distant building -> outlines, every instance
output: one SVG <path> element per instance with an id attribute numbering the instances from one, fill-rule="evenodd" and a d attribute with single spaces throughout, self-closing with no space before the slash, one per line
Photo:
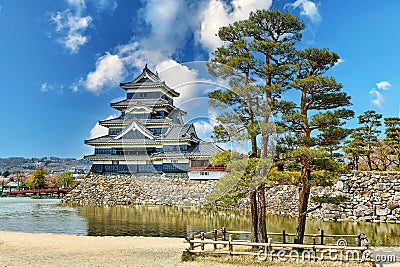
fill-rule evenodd
<path id="1" fill-rule="evenodd" d="M 126 99 L 115 103 L 111 103 L 111 106 L 121 112 L 119 117 L 107 120 L 99 121 L 99 124 L 108 128 L 108 135 L 88 140 L 84 143 L 95 147 L 94 154 L 83 157 L 93 162 L 91 173 L 175 173 L 186 174 L 192 179 L 218 179 L 223 175 L 224 167 L 209 167 L 209 156 L 223 150 L 211 142 L 205 142 L 198 137 L 193 124 L 184 124 L 182 117 L 187 113 L 174 106 L 174 97 L 178 97 L 179 93 L 169 87 L 155 74 L 148 69 L 146 65 L 141 74 L 132 81 L 119 84 L 126 92 Z"/>

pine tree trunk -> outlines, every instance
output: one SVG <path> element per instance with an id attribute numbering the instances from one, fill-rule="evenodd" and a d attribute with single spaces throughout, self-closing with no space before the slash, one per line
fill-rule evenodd
<path id="1" fill-rule="evenodd" d="M 250 199 L 251 219 L 251 242 L 258 242 L 258 218 L 257 199 L 257 194 L 256 190 L 254 190 L 250 192 Z"/>
<path id="2" fill-rule="evenodd" d="M 265 190 L 264 185 L 261 185 L 258 191 L 258 229 L 259 233 L 258 234 L 258 238 L 259 242 L 265 243 L 267 242 L 267 238 L 266 215 L 266 209 L 265 194 Z"/>
<path id="3" fill-rule="evenodd" d="M 303 185 L 299 193 L 299 203 L 298 220 L 298 224 L 296 230 L 296 235 L 294 241 L 295 244 L 303 244 L 306 223 L 307 213 L 308 204 L 310 191 L 310 186 L 306 185 L 304 187 Z"/>
<path id="4" fill-rule="evenodd" d="M 369 171 L 372 171 L 372 167 L 371 156 L 369 155 L 367 155 L 367 158 Z"/>
<path id="5" fill-rule="evenodd" d="M 257 157 L 257 136 L 253 135 L 251 135 L 251 142 L 252 146 L 251 153 L 250 157 Z"/>

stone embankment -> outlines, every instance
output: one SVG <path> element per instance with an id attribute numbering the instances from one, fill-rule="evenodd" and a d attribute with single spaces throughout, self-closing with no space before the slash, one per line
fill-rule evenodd
<path id="1" fill-rule="evenodd" d="M 191 181 L 186 178 L 171 178 L 160 175 L 143 175 L 139 176 L 117 175 L 102 176 L 96 175 L 90 175 L 80 185 L 64 198 L 63 203 L 108 205 L 119 204 L 126 205 L 135 204 L 179 205 L 190 206 L 200 206 L 206 203 L 206 196 L 211 193 L 217 181 Z M 320 196 L 324 195 L 348 197 L 348 201 L 338 204 L 323 204 L 321 208 L 310 213 L 309 217 L 331 220 L 353 220 L 383 222 L 395 222 L 400 223 L 400 172 L 355 172 L 355 173 L 343 176 L 331 187 L 314 187 L 311 192 L 311 196 Z M 296 215 L 298 203 L 298 187 L 290 185 L 277 185 L 266 191 L 267 210 L 271 213 L 278 214 Z M 237 207 L 241 208 L 248 208 L 248 202 L 245 198 Z M 311 202 L 309 208 L 311 209 L 319 204 Z"/>
<path id="2" fill-rule="evenodd" d="M 310 213 L 309 217 L 331 220 L 352 220 L 378 222 L 393 222 L 400 223 L 400 172 L 353 172 L 355 173 L 343 176 L 331 187 L 314 187 L 311 191 L 310 197 L 327 195 L 332 196 L 343 196 L 348 198 L 348 201 L 338 204 L 322 204 L 322 208 Z M 284 185 L 273 187 L 267 192 L 267 197 L 268 211 L 275 214 L 285 214 L 296 215 L 298 202 L 298 188 L 294 186 Z M 311 209 L 319 204 L 311 202 L 308 209 Z"/>
<path id="3" fill-rule="evenodd" d="M 104 176 L 98 175 L 90 175 L 68 195 L 63 199 L 63 203 L 84 204 L 111 205 L 117 204 L 121 205 L 138 204 L 163 205 L 202 206 L 206 201 L 205 196 L 211 193 L 215 185 L 216 181 L 191 181 L 186 178 L 168 178 L 162 175 L 140 175 L 136 176 L 124 175 L 108 175 Z"/>

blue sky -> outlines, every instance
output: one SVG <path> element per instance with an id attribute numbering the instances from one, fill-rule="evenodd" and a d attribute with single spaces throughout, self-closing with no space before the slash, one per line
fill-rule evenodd
<path id="1" fill-rule="evenodd" d="M 398 16 L 400 2 L 395 0 L 378 1 L 344 0 L 231 0 L 153 0 L 131 1 L 103 0 L 44 0 L 38 1 L 0 0 L 0 92 L 1 106 L 0 157 L 18 156 L 31 157 L 53 156 L 81 158 L 85 154 L 90 154 L 93 149 L 84 145 L 83 140 L 103 131 L 94 125 L 100 120 L 119 114 L 109 106 L 109 102 L 117 100 L 124 96 L 124 91 L 117 84 L 131 80 L 140 72 L 146 61 L 151 69 L 159 71 L 163 79 L 172 87 L 195 75 L 188 66 L 181 63 L 208 60 L 210 54 L 220 43 L 214 35 L 218 27 L 246 17 L 250 11 L 261 8 L 272 8 L 291 12 L 301 18 L 306 25 L 302 47 L 326 47 L 340 55 L 342 61 L 328 73 L 344 84 L 344 90 L 352 96 L 353 109 L 358 115 L 368 109 L 375 109 L 386 117 L 399 115 L 400 96 L 399 53 L 400 41 Z M 188 90 L 182 92 L 183 100 L 201 96 Z M 207 131 L 209 125 L 201 124 L 198 131 Z M 172 76 L 165 70 L 172 67 Z"/>

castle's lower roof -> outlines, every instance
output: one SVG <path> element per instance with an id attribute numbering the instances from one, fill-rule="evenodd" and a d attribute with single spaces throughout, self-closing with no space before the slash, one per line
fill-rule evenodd
<path id="1" fill-rule="evenodd" d="M 103 126 L 122 126 L 120 127 L 130 124 L 133 120 L 137 120 L 140 123 L 144 125 L 162 125 L 167 124 L 167 125 L 172 123 L 172 119 L 168 118 L 162 118 L 142 119 L 126 119 L 119 117 L 118 118 L 114 118 L 112 119 L 99 121 L 99 124 Z"/>

